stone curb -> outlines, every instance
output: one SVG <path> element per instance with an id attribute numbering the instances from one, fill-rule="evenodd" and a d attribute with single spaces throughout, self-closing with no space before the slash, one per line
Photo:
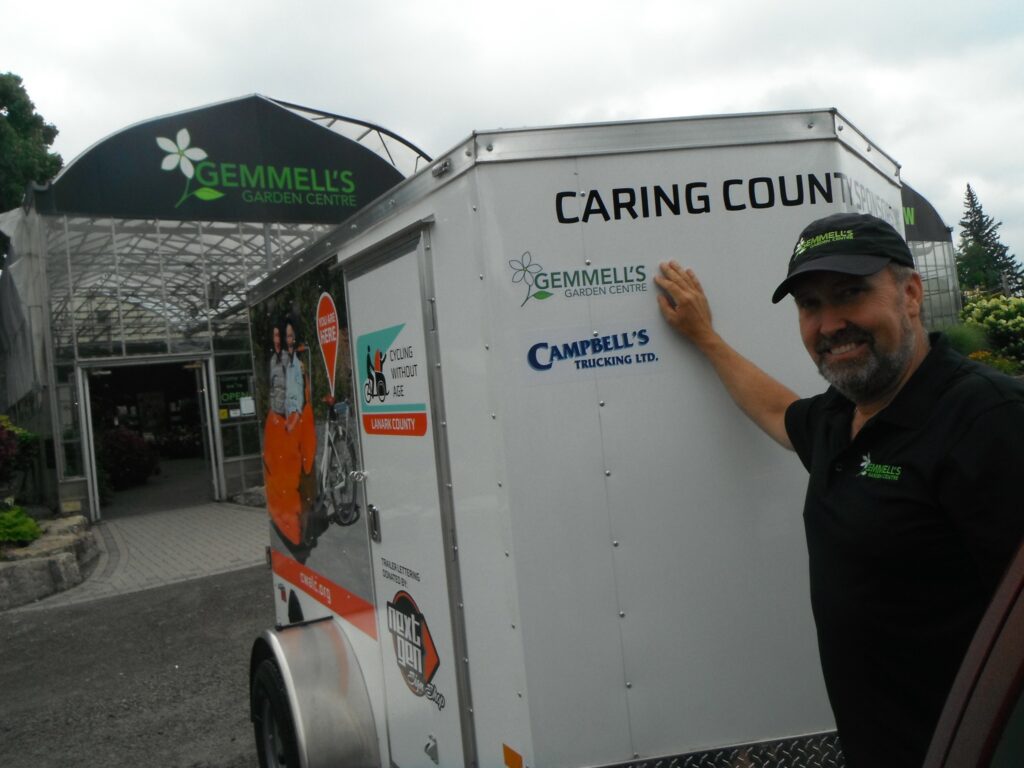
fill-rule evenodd
<path id="1" fill-rule="evenodd" d="M 27 604 L 58 592 L 64 591 L 81 583 L 89 568 L 99 555 L 99 550 L 93 533 L 83 515 L 39 522 L 44 534 L 39 539 L 24 547 L 7 549 L 0 553 L 0 611 Z"/>

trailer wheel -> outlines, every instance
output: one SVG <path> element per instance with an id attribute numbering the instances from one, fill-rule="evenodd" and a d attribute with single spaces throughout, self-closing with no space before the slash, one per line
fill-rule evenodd
<path id="1" fill-rule="evenodd" d="M 255 736 L 260 768 L 299 768 L 298 750 L 294 724 L 283 680 L 276 661 L 268 658 L 260 663 L 253 676 L 252 689 Z"/>

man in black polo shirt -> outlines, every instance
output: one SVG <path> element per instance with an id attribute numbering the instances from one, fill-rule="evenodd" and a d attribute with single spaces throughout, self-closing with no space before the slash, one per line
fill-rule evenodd
<path id="1" fill-rule="evenodd" d="M 797 305 L 801 338 L 829 388 L 824 394 L 803 400 L 737 353 L 714 330 L 707 301 L 696 275 L 673 262 L 661 265 L 659 305 L 666 321 L 708 358 L 732 397 L 751 419 L 781 445 L 795 451 L 810 474 L 804 513 L 810 568 L 811 597 L 825 682 L 849 768 L 919 767 L 957 668 L 994 590 L 1024 534 L 1024 385 L 954 353 L 940 334 L 927 335 L 921 320 L 922 284 L 905 241 L 888 223 L 869 215 L 841 213 L 813 222 L 802 232 L 789 263 L 788 275 L 772 296 L 775 303 L 791 293 Z"/>

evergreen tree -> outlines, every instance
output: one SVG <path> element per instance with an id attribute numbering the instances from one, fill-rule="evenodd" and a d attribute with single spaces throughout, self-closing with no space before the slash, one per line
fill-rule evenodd
<path id="1" fill-rule="evenodd" d="M 997 222 L 985 214 L 976 194 L 968 183 L 966 190 L 964 215 L 959 223 L 961 230 L 956 255 L 957 272 L 961 290 L 979 290 L 987 294 L 998 293 L 1013 296 L 1024 296 L 1024 268 L 1000 241 L 998 230 L 1003 222 Z"/>
<path id="2" fill-rule="evenodd" d="M 20 77 L 12 73 L 0 74 L 0 211 L 7 211 L 20 205 L 29 182 L 46 182 L 53 178 L 63 165 L 61 155 L 48 151 L 58 132 L 55 126 L 48 123 L 35 111 L 35 107 L 24 88 Z"/>

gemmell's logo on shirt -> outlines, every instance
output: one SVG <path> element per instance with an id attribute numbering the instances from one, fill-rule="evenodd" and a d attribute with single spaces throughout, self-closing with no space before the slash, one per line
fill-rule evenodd
<path id="1" fill-rule="evenodd" d="M 871 460 L 870 454 L 865 454 L 860 465 L 861 469 L 857 476 L 879 480 L 896 481 L 900 478 L 903 468 L 897 465 L 893 465 L 876 463 Z"/>

